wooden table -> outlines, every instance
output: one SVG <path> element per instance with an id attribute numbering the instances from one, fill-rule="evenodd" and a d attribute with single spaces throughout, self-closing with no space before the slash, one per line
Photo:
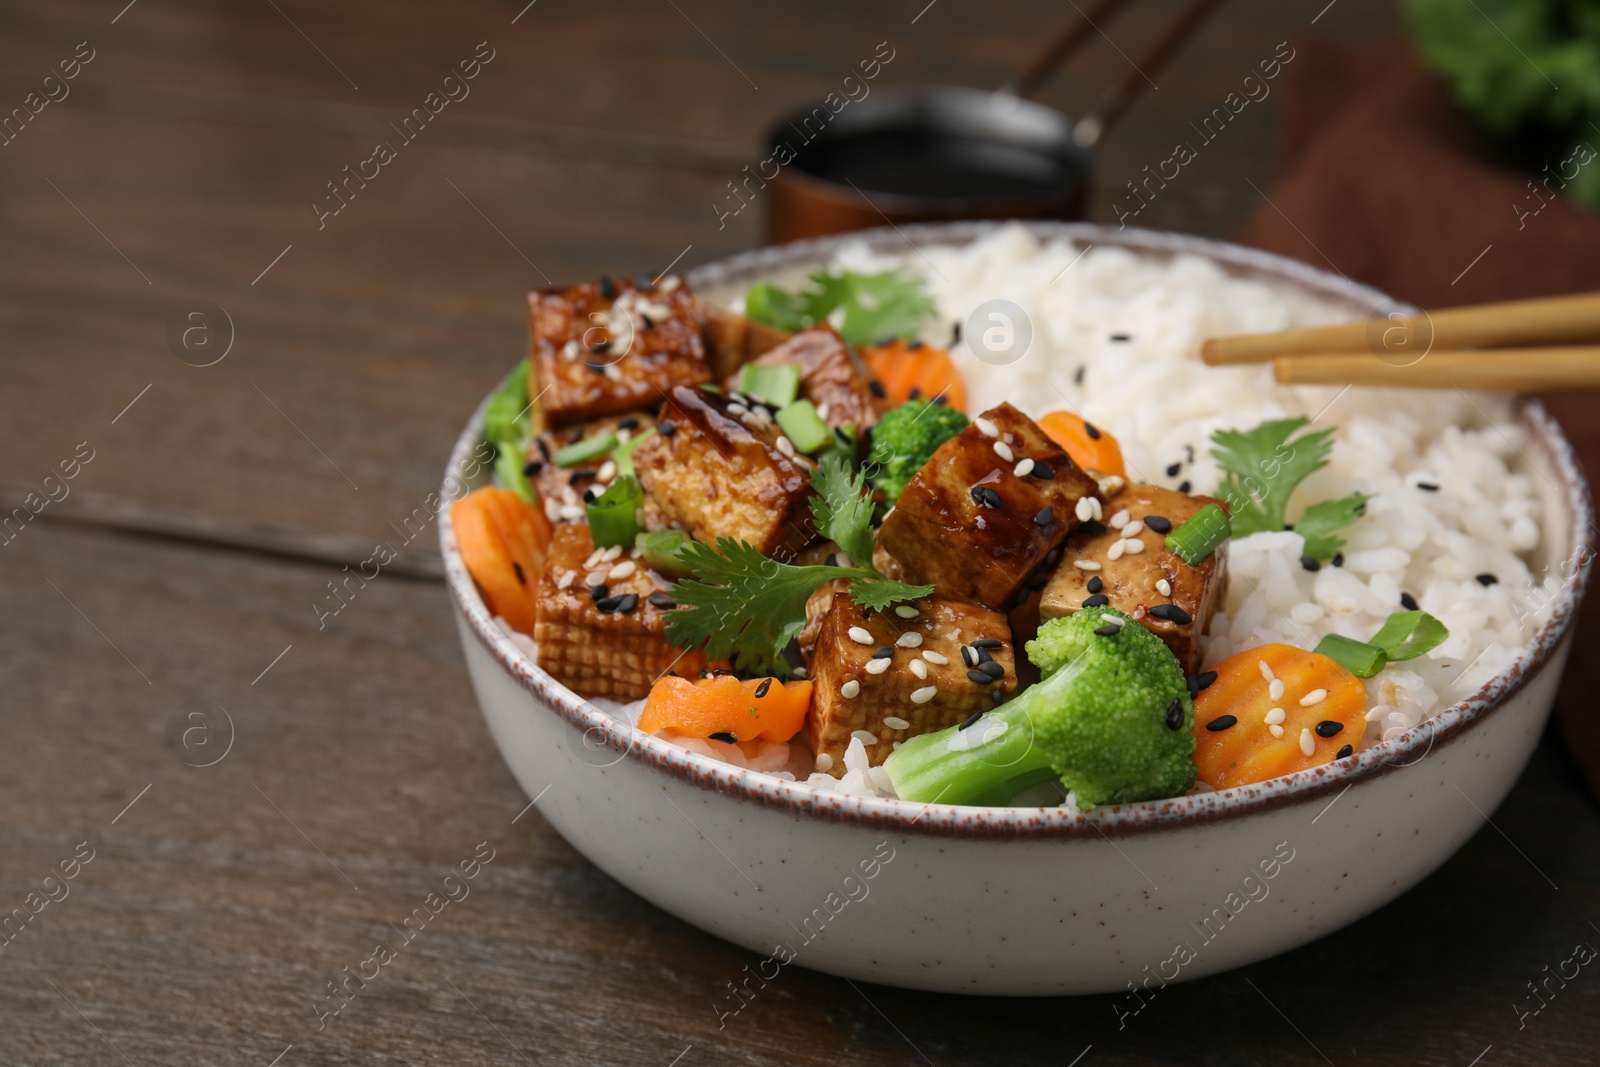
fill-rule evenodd
<path id="1" fill-rule="evenodd" d="M 796 970 L 722 1030 L 712 1005 L 750 957 L 657 911 L 599 874 L 532 813 L 490 744 L 463 671 L 428 524 L 387 571 L 319 629 L 324 584 L 399 531 L 435 485 L 456 428 L 523 346 L 522 292 L 547 281 L 695 264 L 760 243 L 755 208 L 719 227 L 713 203 L 760 152 L 763 124 L 782 109 L 820 99 L 883 40 L 896 51 L 878 84 L 1000 84 L 1062 14 L 1046 2 L 859 5 L 829 0 L 771 10 L 713 0 L 582 6 L 566 1 L 390 5 L 292 0 L 9 3 L 0 19 L 0 107 L 63 90 L 0 145 L 0 502 L 18 507 L 63 460 L 92 456 L 35 519 L 4 535 L 0 657 L 0 906 L 20 907 L 64 861 L 76 875 L 0 949 L 0 1064 L 706 1063 L 1469 1064 L 1587 1062 L 1600 1044 L 1600 978 L 1577 979 L 1520 1031 L 1514 1004 L 1579 941 L 1600 942 L 1600 818 L 1563 753 L 1548 740 L 1496 820 L 1423 885 L 1349 930 L 1243 971 L 1175 988 L 1120 1033 L 1108 998 L 1038 1001 L 959 999 L 864 986 Z M 1377 0 L 1285 5 L 1242 0 L 1216 22 L 1108 143 L 1096 215 L 1109 218 L 1110 196 L 1286 38 L 1392 34 L 1395 16 Z M 1225 236 L 1259 205 L 1270 174 L 1276 96 L 1246 112 L 1139 221 Z M 316 1012 L 328 989 L 482 841 L 495 851 L 467 899 L 452 906 L 324 1030 Z M 489 57 L 457 99 L 406 142 L 392 129 L 474 53 Z M 401 147 L 320 229 L 313 205 L 381 139 Z M 1125 61 L 1103 41 L 1045 99 L 1080 104 Z M 1130 53 L 1156 26 L 1144 17 L 1109 30 Z M 77 54 L 91 57 L 64 86 L 42 79 Z"/>

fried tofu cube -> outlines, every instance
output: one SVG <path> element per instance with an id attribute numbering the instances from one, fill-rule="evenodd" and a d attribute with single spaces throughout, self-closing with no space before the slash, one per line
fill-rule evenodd
<path id="1" fill-rule="evenodd" d="M 751 362 L 759 366 L 796 365 L 800 370 L 800 395 L 810 401 L 830 428 L 853 426 L 859 430 L 875 425 L 889 404 L 871 390 L 872 376 L 855 352 L 831 326 L 821 325 L 798 333 Z M 729 391 L 737 388 L 737 374 L 728 376 L 725 386 Z"/>
<path id="2" fill-rule="evenodd" d="M 656 405 L 676 386 L 711 382 L 698 300 L 682 283 L 643 290 L 635 282 L 602 280 L 559 290 L 534 291 L 529 294 L 530 334 L 529 396 L 534 405 L 534 427 L 567 427 L 603 415 L 623 413 Z"/>
<path id="3" fill-rule="evenodd" d="M 529 457 L 530 478 L 548 518 L 553 522 L 585 521 L 584 492 L 592 487 L 598 493 L 603 492 L 616 477 L 616 466 L 610 449 L 563 468 L 552 459 L 564 448 L 611 433 L 620 445 L 649 432 L 655 427 L 655 417 L 645 411 L 623 415 L 607 416 L 570 427 L 559 429 L 548 428 L 536 438 Z"/>
<path id="4" fill-rule="evenodd" d="M 536 619 L 533 636 L 537 644 L 536 663 L 563 684 L 587 697 L 603 697 L 625 702 L 645 697 L 656 679 L 669 672 L 693 679 L 705 666 L 704 656 L 697 650 L 684 651 L 664 638 L 664 617 L 671 609 L 671 583 L 627 550 L 610 559 L 594 549 L 587 524 L 571 523 L 555 527 L 546 564 L 536 589 Z"/>
<path id="5" fill-rule="evenodd" d="M 862 737 L 871 763 L 879 766 L 893 749 L 893 742 L 955 725 L 1010 698 L 1017 688 L 1012 636 L 1005 615 L 982 606 L 926 597 L 879 612 L 866 612 L 843 591 L 835 593 L 819 634 L 812 664 L 813 704 L 807 723 L 809 741 L 820 760 L 837 778 L 845 773 L 843 754 L 858 730 L 874 738 Z"/>
<path id="6" fill-rule="evenodd" d="M 1107 523 L 1087 524 L 1068 538 L 1061 560 L 1044 588 L 1039 613 L 1044 620 L 1072 614 L 1091 596 L 1104 596 L 1111 607 L 1128 614 L 1162 638 L 1189 674 L 1201 667 L 1200 640 L 1225 592 L 1227 578 L 1226 541 L 1194 568 L 1165 548 L 1166 533 L 1180 526 L 1205 505 L 1222 501 L 1136 482 L 1107 503 Z M 1144 529 L 1128 530 L 1137 521 Z"/>
<path id="7" fill-rule="evenodd" d="M 897 574 L 905 581 L 935 585 L 938 596 L 1006 610 L 1022 597 L 1025 584 L 1042 568 L 1054 563 L 1060 545 L 1079 522 L 1079 501 L 1099 494 L 1098 486 L 1028 417 L 1007 403 L 979 415 L 966 429 L 943 444 L 910 482 L 879 529 L 877 545 L 898 564 Z"/>
<path id="8" fill-rule="evenodd" d="M 790 558 L 816 536 L 810 508 L 812 460 L 780 447 L 781 431 L 761 409 L 748 410 L 721 394 L 678 386 L 661 412 L 656 433 L 633 450 L 634 467 L 643 485 L 669 519 L 679 522 L 695 539 L 713 545 L 720 536 L 745 541 L 769 557 Z"/>
<path id="9" fill-rule="evenodd" d="M 699 315 L 707 350 L 707 358 L 716 379 L 724 379 L 736 374 L 738 368 L 786 341 L 791 336 L 788 332 L 771 327 L 720 307 L 702 298 L 697 298 Z"/>

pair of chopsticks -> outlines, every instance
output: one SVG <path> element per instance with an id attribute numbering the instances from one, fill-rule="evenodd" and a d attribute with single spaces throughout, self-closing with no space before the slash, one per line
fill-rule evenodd
<path id="1" fill-rule="evenodd" d="M 1452 308 L 1410 317 L 1396 315 L 1325 327 L 1215 338 L 1203 342 L 1202 360 L 1213 367 L 1272 362 L 1275 380 L 1283 384 L 1337 384 L 1392 387 L 1528 391 L 1578 391 L 1600 389 L 1600 343 L 1571 347 L 1571 341 L 1600 342 L 1600 292 Z"/>

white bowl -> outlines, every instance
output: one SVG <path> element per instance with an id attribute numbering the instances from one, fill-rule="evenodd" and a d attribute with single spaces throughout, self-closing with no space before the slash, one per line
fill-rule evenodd
<path id="1" fill-rule="evenodd" d="M 621 724 L 535 667 L 494 625 L 460 559 L 447 514 L 441 525 L 442 548 L 471 679 L 499 751 L 544 818 L 602 870 L 666 911 L 764 957 L 750 972 L 768 980 L 791 963 L 854 979 L 939 991 L 1004 995 L 1095 993 L 1193 978 L 1249 963 L 1323 936 L 1373 911 L 1427 876 L 1471 836 L 1517 780 L 1545 724 L 1570 644 L 1570 628 L 1589 573 L 1584 534 L 1594 519 L 1586 482 L 1566 439 L 1536 401 L 1520 408 L 1531 433 L 1530 460 L 1561 483 L 1545 485 L 1547 562 L 1565 579 L 1548 621 L 1514 663 L 1475 694 L 1400 737 L 1335 763 L 1240 789 L 1079 813 L 1064 809 L 931 806 L 821 792 L 693 755 Z M 1383 294 L 1287 259 L 1209 240 L 1083 224 L 1031 224 L 1040 238 L 1064 236 L 1161 255 L 1182 251 L 1211 258 L 1233 273 L 1288 282 L 1347 306 L 1354 318 L 1387 304 Z M 717 290 L 826 261 L 842 238 L 828 238 L 749 253 L 688 275 L 698 291 Z M 882 247 L 967 243 L 995 224 L 958 222 L 848 235 Z M 460 473 L 480 436 L 481 407 L 457 443 L 449 470 Z"/>

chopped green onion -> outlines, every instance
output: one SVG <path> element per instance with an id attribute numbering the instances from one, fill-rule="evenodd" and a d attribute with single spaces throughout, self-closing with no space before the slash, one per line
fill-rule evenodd
<path id="1" fill-rule="evenodd" d="M 584 461 L 610 453 L 617 447 L 617 437 L 613 431 L 606 432 L 575 442 L 555 451 L 550 459 L 559 467 L 572 467 Z"/>
<path id="2" fill-rule="evenodd" d="M 745 364 L 740 368 L 736 388 L 738 392 L 763 400 L 777 408 L 785 407 L 797 398 L 800 379 L 800 368 L 794 364 L 769 365 Z"/>
<path id="3" fill-rule="evenodd" d="M 1387 663 L 1388 657 L 1382 648 L 1335 634 L 1328 634 L 1323 637 L 1314 651 L 1331 658 L 1359 678 L 1370 679 L 1383 670 Z"/>
<path id="4" fill-rule="evenodd" d="M 532 438 L 528 384 L 530 362 L 525 358 L 508 377 L 505 383 L 486 406 L 484 418 L 484 439 L 495 448 L 494 469 L 503 484 L 518 494 L 523 500 L 531 502 L 534 496 L 531 485 L 523 472 L 527 450 Z"/>
<path id="5" fill-rule="evenodd" d="M 593 544 L 597 548 L 607 548 L 619 545 L 632 545 L 643 528 L 642 514 L 643 492 L 640 482 L 634 477 L 619 477 L 605 493 L 587 504 L 586 510 Z"/>
<path id="6" fill-rule="evenodd" d="M 508 442 L 495 443 L 496 453 L 494 468 L 502 483 L 525 501 L 531 503 L 534 498 L 532 486 L 523 470 L 526 462 L 525 453 Z"/>
<path id="7" fill-rule="evenodd" d="M 1231 524 L 1227 513 L 1218 504 L 1207 504 L 1166 537 L 1164 546 L 1190 566 L 1198 566 L 1206 557 L 1231 536 Z"/>
<path id="8" fill-rule="evenodd" d="M 656 433 L 655 427 L 650 428 L 634 436 L 628 441 L 617 446 L 611 457 L 615 463 L 618 476 L 630 476 L 634 474 L 634 469 L 632 455 L 633 451 L 641 441 Z"/>
<path id="9" fill-rule="evenodd" d="M 675 528 L 637 534 L 635 544 L 645 562 L 653 569 L 664 576 L 675 580 L 692 576 L 694 570 L 682 559 L 682 552 L 692 541 L 686 533 Z"/>
<path id="10" fill-rule="evenodd" d="M 811 453 L 823 447 L 834 439 L 831 431 L 809 400 L 795 400 L 778 411 L 775 418 L 795 449 L 804 453 Z"/>
<path id="11" fill-rule="evenodd" d="M 1398 661 L 1412 659 L 1436 647 L 1449 636 L 1449 631 L 1440 620 L 1421 610 L 1392 613 L 1381 628 L 1370 640 L 1369 644 L 1382 650 L 1389 660 Z"/>

